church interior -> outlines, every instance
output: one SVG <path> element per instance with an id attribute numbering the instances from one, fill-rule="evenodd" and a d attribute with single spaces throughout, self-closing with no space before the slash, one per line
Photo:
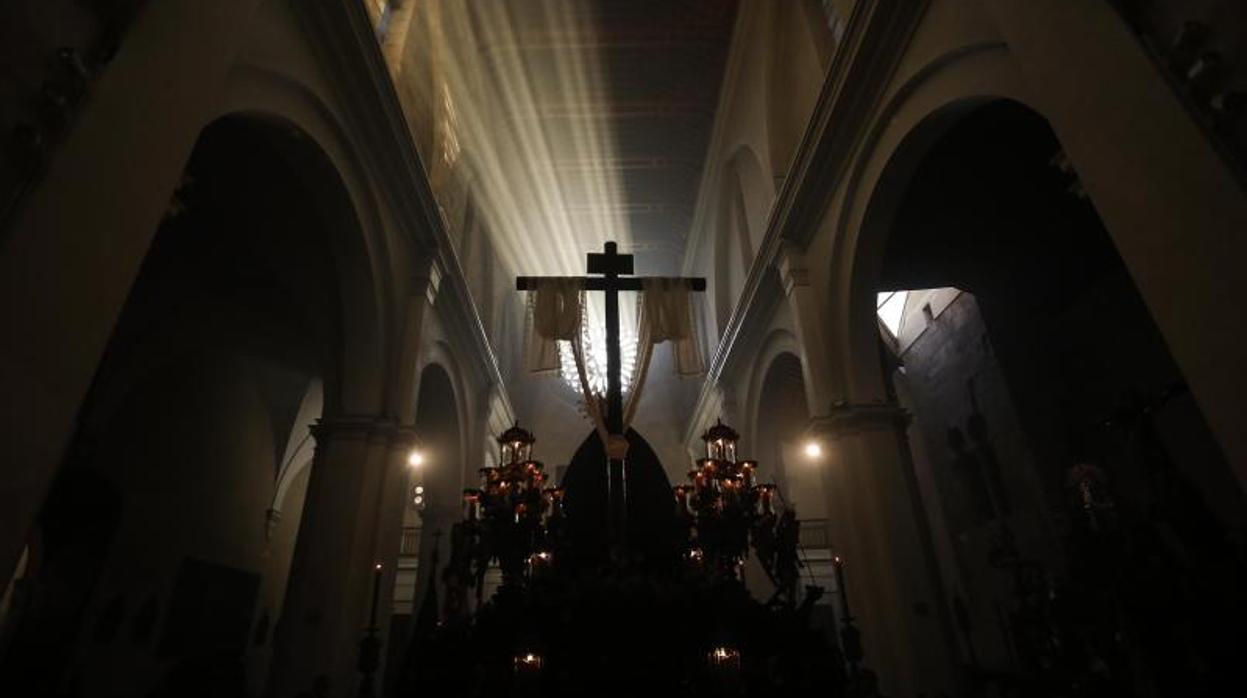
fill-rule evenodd
<path id="1" fill-rule="evenodd" d="M 1029 698 L 1218 696 L 1240 692 L 1247 641 L 1247 284 L 1238 283 L 1247 251 L 1247 4 L 1223 0 L 6 0 L 0 10 L 0 694 L 17 698 L 348 698 L 654 695 Z"/>

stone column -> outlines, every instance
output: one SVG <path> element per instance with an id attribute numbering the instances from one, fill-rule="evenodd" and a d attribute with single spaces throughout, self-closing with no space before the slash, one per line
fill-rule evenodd
<path id="1" fill-rule="evenodd" d="M 865 654 L 864 665 L 878 672 L 882 693 L 889 696 L 956 695 L 951 636 L 948 632 L 920 502 L 903 438 L 908 415 L 894 404 L 840 404 L 832 405 L 829 414 L 811 420 L 810 432 L 825 443 L 824 469 L 828 492 L 828 510 L 836 553 L 842 558 L 851 610 L 859 625 Z"/>
<path id="2" fill-rule="evenodd" d="M 392 607 L 394 573 L 401 542 L 402 516 L 407 490 L 406 456 L 415 441 L 412 432 L 390 419 L 366 416 L 347 416 L 321 420 L 312 428 L 317 445 L 282 614 L 277 627 L 269 692 L 274 698 L 288 698 L 311 688 L 318 680 L 328 680 L 331 696 L 355 695 L 360 679 L 357 667 L 360 643 L 369 624 L 375 564 L 382 563 L 383 579 L 378 597 L 376 619 L 384 649 Z"/>

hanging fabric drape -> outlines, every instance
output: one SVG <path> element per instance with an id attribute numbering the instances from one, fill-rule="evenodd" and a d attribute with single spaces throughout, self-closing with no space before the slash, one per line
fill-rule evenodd
<path id="1" fill-rule="evenodd" d="M 666 341 L 672 342 L 674 363 L 678 376 L 687 377 L 700 375 L 704 370 L 701 354 L 698 348 L 696 329 L 692 316 L 689 287 L 682 280 L 657 278 L 643 280 L 643 297 L 652 343 L 657 344 Z"/>
<path id="2" fill-rule="evenodd" d="M 585 351 L 587 309 L 580 281 L 574 278 L 551 277 L 543 279 L 528 298 L 529 322 L 526 352 L 527 369 L 535 373 L 556 372 L 562 367 L 557 342 L 565 341 L 569 343 L 582 395 L 584 408 L 611 457 L 621 459 L 626 455 L 627 443 L 622 434 L 610 434 L 605 425 L 606 400 L 592 390 L 586 366 Z M 633 419 L 648 372 L 654 345 L 671 341 L 676 372 L 682 377 L 699 375 L 704 370 L 692 317 L 688 285 L 681 280 L 654 278 L 644 280 L 637 304 L 637 324 L 638 332 L 635 368 L 627 391 L 628 397 L 622 418 L 622 432 L 626 433 Z"/>
<path id="3" fill-rule="evenodd" d="M 584 333 L 587 323 L 587 311 L 584 292 L 578 279 L 572 278 L 550 277 L 541 280 L 536 289 L 528 293 L 528 324 L 525 356 L 527 370 L 532 373 L 558 373 L 561 369 L 561 360 L 558 345 L 560 341 L 569 342 L 582 395 L 584 410 L 593 423 L 603 443 L 610 443 L 604 419 L 604 398 L 592 391 L 585 362 Z"/>
<path id="4" fill-rule="evenodd" d="M 552 277 L 542 280 L 537 289 L 528 293 L 528 328 L 525 354 L 527 371 L 534 373 L 556 372 L 561 368 L 557 342 L 578 339 L 581 333 L 583 310 L 583 293 L 577 279 Z"/>
<path id="5" fill-rule="evenodd" d="M 625 432 L 634 416 L 647 375 L 654 345 L 668 341 L 672 342 L 673 362 L 678 376 L 685 377 L 700 375 L 704 371 L 691 311 L 689 287 L 680 279 L 649 278 L 643 280 L 637 308 L 638 340 L 636 363 L 624 415 Z"/>

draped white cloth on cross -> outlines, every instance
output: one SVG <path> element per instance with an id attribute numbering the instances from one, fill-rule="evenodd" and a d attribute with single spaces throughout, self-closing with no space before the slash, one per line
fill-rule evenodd
<path id="1" fill-rule="evenodd" d="M 539 373 L 556 371 L 561 367 L 557 341 L 572 341 L 580 337 L 584 294 L 577 280 L 572 278 L 549 277 L 541 280 L 537 290 L 529 292 L 528 298 L 529 312 L 529 329 L 526 350 L 526 360 L 528 372 Z"/>
<path id="2" fill-rule="evenodd" d="M 681 376 L 697 376 L 704 372 L 701 354 L 697 345 L 696 327 L 693 321 L 689 286 L 681 280 L 662 278 L 647 278 L 642 280 L 643 290 L 641 301 L 646 321 L 639 324 L 649 332 L 649 341 L 652 345 L 671 340 L 676 373 Z"/>
<path id="3" fill-rule="evenodd" d="M 557 341 L 569 341 L 578 375 L 586 413 L 594 423 L 604 443 L 609 443 L 604 419 L 605 399 L 591 390 L 584 358 L 585 300 L 578 281 L 573 278 L 548 277 L 540 280 L 528 298 L 529 314 L 526 360 L 528 371 L 536 373 L 558 371 L 560 364 Z M 675 372 L 682 377 L 699 375 L 704 371 L 692 315 L 688 285 L 678 280 L 659 278 L 643 278 L 637 305 L 638 342 L 636 367 L 633 373 L 622 422 L 625 434 L 634 416 L 648 371 L 654 345 L 667 341 L 672 342 Z"/>
<path id="4" fill-rule="evenodd" d="M 673 363 L 678 376 L 685 377 L 700 375 L 704 370 L 692 316 L 689 288 L 682 280 L 662 278 L 646 278 L 641 281 L 643 289 L 638 298 L 637 320 L 639 329 L 636 367 L 633 374 L 627 403 L 624 410 L 624 430 L 632 421 L 647 374 L 654 346 L 667 341 L 672 342 Z"/>

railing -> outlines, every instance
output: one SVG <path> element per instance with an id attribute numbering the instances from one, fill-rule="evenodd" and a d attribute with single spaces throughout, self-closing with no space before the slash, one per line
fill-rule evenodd
<path id="1" fill-rule="evenodd" d="M 419 555 L 420 537 L 421 529 L 418 527 L 403 527 L 400 548 L 400 557 L 414 557 Z"/>
<path id="2" fill-rule="evenodd" d="M 803 567 L 801 584 L 822 587 L 826 593 L 818 603 L 822 605 L 830 605 L 834 595 L 839 593 L 835 580 L 831 535 L 828 519 L 808 519 L 800 521 L 800 557 Z"/>
<path id="3" fill-rule="evenodd" d="M 1241 64 L 1247 57 L 1247 4 L 1241 0 L 1108 0 L 1131 29 L 1141 44 L 1165 74 L 1174 90 L 1242 179 L 1247 172 L 1247 70 Z"/>

